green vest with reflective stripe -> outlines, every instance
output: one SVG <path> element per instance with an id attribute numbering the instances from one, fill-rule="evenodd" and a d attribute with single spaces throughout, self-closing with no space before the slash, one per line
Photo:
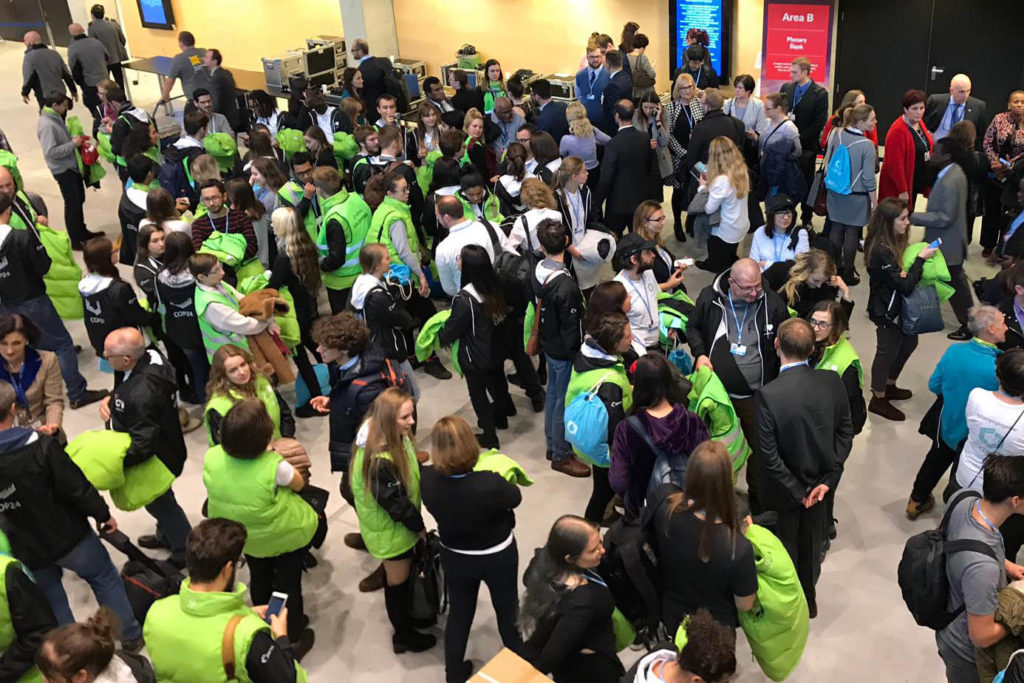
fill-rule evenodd
<path id="1" fill-rule="evenodd" d="M 404 553 L 416 545 L 419 536 L 400 523 L 395 522 L 376 501 L 371 491 L 366 487 L 363 476 L 364 448 L 358 446 L 349 467 L 353 495 L 361 532 L 368 551 L 377 559 L 388 559 Z M 403 441 L 410 478 L 407 488 L 407 494 L 410 500 L 418 509 L 421 505 L 420 486 L 420 469 L 416 457 L 415 446 L 407 436 Z M 393 460 L 392 456 L 385 452 L 375 456 L 388 460 Z"/>
<path id="2" fill-rule="evenodd" d="M 295 181 L 290 181 L 280 188 L 277 194 L 283 201 L 296 208 L 296 210 L 304 195 L 304 188 Z M 317 240 L 317 235 L 318 227 L 315 211 L 311 208 L 303 219 L 304 226 L 314 244 Z M 316 195 L 310 199 L 310 203 L 315 203 L 317 199 Z"/>
<path id="3" fill-rule="evenodd" d="M 251 683 L 245 664 L 254 638 L 260 631 L 269 633 L 269 627 L 245 602 L 246 585 L 237 582 L 232 592 L 201 592 L 190 589 L 190 579 L 182 583 L 180 593 L 155 601 L 147 613 L 144 626 L 144 637 L 157 680 L 163 683 L 226 683 L 228 679 L 224 671 L 221 654 L 223 635 L 230 620 L 236 615 L 242 615 L 234 634 L 235 680 L 245 683 Z M 296 682 L 307 683 L 307 674 L 296 661 Z"/>
<path id="4" fill-rule="evenodd" d="M 405 226 L 407 241 L 413 254 L 418 255 L 420 250 L 418 237 L 413 224 L 409 205 L 386 195 L 383 201 L 374 212 L 367 241 L 377 242 L 385 245 L 388 250 L 391 263 L 395 265 L 403 264 L 393 244 L 390 232 L 390 226 L 397 221 L 402 221 Z"/>
<path id="5" fill-rule="evenodd" d="M 238 311 L 240 296 L 236 289 L 221 281 L 220 285 L 226 291 L 227 295 L 222 294 L 219 290 L 209 291 L 197 285 L 195 289 L 195 310 L 208 358 L 211 362 L 213 354 L 224 344 L 232 344 L 248 350 L 249 346 L 246 336 L 234 332 L 222 331 L 212 326 L 206 319 L 204 314 L 207 307 L 212 303 L 219 303 Z"/>
<path id="6" fill-rule="evenodd" d="M 203 482 L 209 495 L 209 516 L 226 518 L 246 526 L 247 536 L 244 552 L 255 557 L 274 557 L 303 548 L 312 540 L 318 524 L 316 513 L 310 505 L 288 486 L 277 486 L 276 471 L 283 458 L 273 451 L 266 451 L 255 459 L 244 459 L 231 456 L 219 445 L 207 450 L 203 466 Z"/>
<path id="7" fill-rule="evenodd" d="M 346 246 L 345 262 L 342 266 L 330 272 L 322 273 L 323 282 L 326 287 L 337 290 L 351 288 L 355 280 L 361 273 L 359 262 L 359 253 L 367 237 L 371 224 L 371 211 L 363 198 L 342 188 L 338 193 L 321 201 L 322 215 L 315 241 L 321 260 L 328 255 L 327 228 L 330 221 L 336 221 L 342 225 L 345 234 Z"/>
<path id="8" fill-rule="evenodd" d="M 726 447 L 733 461 L 734 474 L 739 471 L 750 455 L 751 449 L 747 442 L 731 400 L 721 381 L 709 367 L 703 367 L 687 377 L 692 383 L 692 388 L 688 397 L 690 402 L 689 409 L 702 418 L 707 425 L 711 439 L 723 443 Z"/>
<path id="9" fill-rule="evenodd" d="M 851 364 L 857 368 L 859 386 L 863 389 L 863 371 L 861 361 L 853 346 L 846 337 L 842 337 L 834 344 L 825 348 L 821 358 L 816 366 L 816 369 L 831 370 L 837 373 L 842 377 Z"/>
<path id="10" fill-rule="evenodd" d="M 18 564 L 17 560 L 7 555 L 0 555 L 0 652 L 6 651 L 15 641 L 17 637 L 11 618 L 6 582 L 6 571 L 11 564 Z M 44 683 L 45 679 L 36 667 L 32 666 L 24 675 L 17 679 L 18 683 Z"/>
<path id="11" fill-rule="evenodd" d="M 255 382 L 256 395 L 263 403 L 273 422 L 273 440 L 281 439 L 280 428 L 280 406 L 272 386 L 267 378 L 261 374 L 257 374 Z M 214 410 L 222 419 L 233 406 L 243 399 L 242 395 L 232 389 L 230 397 L 220 394 L 215 395 L 207 402 L 204 412 L 204 418 L 208 439 L 208 444 L 213 447 L 214 443 L 210 429 L 209 413 Z"/>

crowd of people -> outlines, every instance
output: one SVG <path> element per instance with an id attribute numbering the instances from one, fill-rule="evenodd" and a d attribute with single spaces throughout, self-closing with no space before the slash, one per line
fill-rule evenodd
<path id="1" fill-rule="evenodd" d="M 937 400 L 921 429 L 932 441 L 905 508 L 912 521 L 936 506 L 933 491 L 948 470 L 946 539 L 980 541 L 992 549 L 949 554 L 949 622 L 935 637 L 950 682 L 981 680 L 974 655 L 1011 636 L 997 617 L 1007 579 L 1024 579 L 1015 558 L 1024 540 L 1024 460 L 1010 457 L 1024 446 L 1024 263 L 1017 229 L 1024 220 L 1024 91 L 1011 93 L 1007 111 L 988 117 L 966 74 L 951 79 L 948 97 L 909 89 L 883 139 L 866 93 L 852 89 L 833 109 L 807 58 L 793 60 L 789 84 L 759 97 L 752 75 L 736 75 L 728 98 L 710 64 L 707 32 L 692 29 L 666 105 L 657 97 L 648 37 L 631 21 L 616 40 L 594 32 L 579 65 L 571 104 L 552 97 L 552 84 L 487 60 L 476 88 L 462 71 L 425 79 L 414 126 L 402 123 L 390 65 L 357 38 L 340 105 L 331 107 L 317 84 L 299 84 L 283 112 L 265 91 L 248 93 L 251 121 L 241 115 L 221 54 L 182 32 L 162 101 L 179 79 L 187 101 L 179 136 L 170 137 L 125 95 L 116 28 L 96 5 L 88 32 L 73 24 L 69 64 L 29 31 L 22 94 L 38 98 L 38 143 L 65 202 L 64 231 L 21 178 L 14 155 L 0 156 L 0 528 L 9 540 L 1 616 L 12 626 L 0 673 L 79 681 L 222 680 L 221 635 L 250 681 L 306 680 L 300 661 L 316 642 L 301 585 L 326 535 L 322 491 L 309 481 L 309 456 L 295 439 L 297 421 L 328 414 L 330 464 L 360 525 L 343 543 L 380 561 L 358 590 L 382 592 L 396 655 L 435 647 L 434 622 L 412 609 L 416 561 L 430 546 L 423 507 L 436 522 L 450 605 L 443 636 L 446 680 L 467 681 L 475 668 L 465 657 L 481 581 L 489 590 L 502 643 L 557 681 L 726 681 L 736 670 L 736 630 L 770 607 L 759 592 L 764 526 L 783 552 L 801 610 L 785 628 L 796 633 L 818 614 L 815 583 L 836 531 L 835 500 L 847 457 L 869 414 L 898 423 L 913 392 L 896 383 L 946 298 L 959 324 L 928 383 Z M 526 454 L 500 452 L 503 433 L 518 414 L 510 385 L 528 396 L 552 471 L 593 481 L 587 508 L 559 517 L 526 566 L 521 598 L 515 525 Z M 99 537 L 117 532 L 103 489 L 121 511 L 145 508 L 157 524 L 137 542 L 189 574 L 179 590 L 138 619 Z M 84 226 L 85 189 L 104 175 L 81 121 L 68 114 L 78 86 L 92 122 L 92 136 L 123 187 L 115 240 Z M 656 556 L 654 622 L 640 618 L 613 565 L 623 549 L 609 538 L 639 528 Z M 461 375 L 476 422 L 444 416 L 417 437 L 420 372 L 455 385 Z M 203 521 L 179 504 L 172 488 L 188 457 L 184 433 L 205 429 Z M 868 278 L 867 317 L 877 330 L 866 402 L 863 364 L 848 335 L 861 277 Z M 113 391 L 88 389 L 65 320 L 83 318 L 89 345 L 113 379 Z M 76 625 L 59 578 L 64 568 L 87 580 L 103 610 Z M 64 432 L 64 394 L 72 410 L 94 403 L 115 441 Z M 972 291 L 963 267 L 977 216 L 983 255 L 1001 272 Z M 714 275 L 700 292 L 687 292 L 686 271 L 693 266 Z M 698 258 L 678 258 L 664 242 L 670 209 L 673 237 Z M 627 672 L 618 653 L 632 644 L 650 650 Z M 252 609 L 235 573 L 248 565 Z M 990 669 L 1024 665 L 996 651 Z M 653 634 L 677 636 L 676 646 L 654 647 Z M 287 594 L 287 608 L 266 612 L 277 593 Z M 924 243 L 910 244 L 911 225 L 924 226 Z M 112 467 L 118 486 L 99 482 Z"/>

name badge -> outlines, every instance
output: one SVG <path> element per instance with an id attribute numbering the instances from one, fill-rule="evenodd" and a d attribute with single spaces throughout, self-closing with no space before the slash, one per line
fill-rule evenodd
<path id="1" fill-rule="evenodd" d="M 929 162 L 931 157 L 930 151 L 925 150 L 923 158 L 925 162 Z"/>
<path id="2" fill-rule="evenodd" d="M 591 101 L 595 100 L 595 96 L 594 94 L 590 94 L 586 96 L 587 99 Z"/>
<path id="3" fill-rule="evenodd" d="M 744 357 L 747 351 L 747 347 L 744 345 L 735 342 L 730 344 L 730 353 L 737 356 Z"/>

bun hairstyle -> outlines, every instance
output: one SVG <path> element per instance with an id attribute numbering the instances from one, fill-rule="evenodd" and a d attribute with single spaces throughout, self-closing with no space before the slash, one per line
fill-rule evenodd
<path id="1" fill-rule="evenodd" d="M 112 660 L 115 650 L 115 633 L 120 633 L 120 624 L 115 614 L 108 608 L 102 607 L 84 623 L 75 623 L 64 625 L 50 632 L 36 654 L 36 664 L 43 675 L 49 680 L 71 680 L 77 672 L 84 670 L 93 678 L 105 670 Z"/>

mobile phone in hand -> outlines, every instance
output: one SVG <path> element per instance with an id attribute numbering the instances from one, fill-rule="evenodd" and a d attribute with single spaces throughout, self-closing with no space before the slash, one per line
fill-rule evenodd
<path id="1" fill-rule="evenodd" d="M 279 615 L 284 608 L 288 599 L 288 595 L 280 592 L 273 592 L 266 611 L 265 621 L 269 624 L 271 620 L 271 615 Z"/>
<path id="2" fill-rule="evenodd" d="M 936 249 L 940 248 L 942 243 L 942 238 L 938 238 L 932 242 L 928 245 L 931 248 Z"/>

